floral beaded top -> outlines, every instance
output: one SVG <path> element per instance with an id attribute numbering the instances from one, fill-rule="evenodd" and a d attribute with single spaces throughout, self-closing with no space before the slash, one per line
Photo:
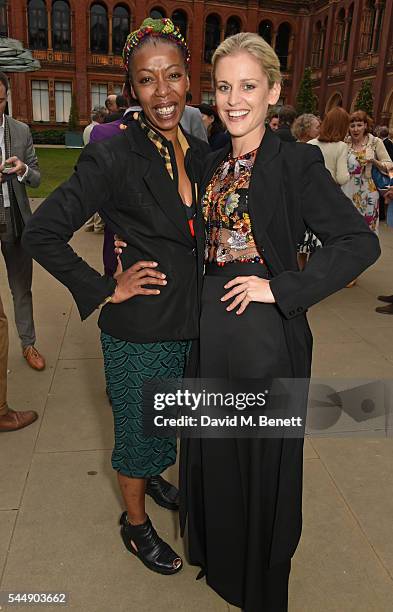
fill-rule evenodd
<path id="1" fill-rule="evenodd" d="M 252 171 L 258 149 L 236 158 L 230 154 L 218 167 L 207 188 L 202 200 L 203 213 L 206 225 L 206 249 L 205 258 L 207 262 L 215 262 L 221 265 L 232 262 L 263 263 L 254 240 L 248 208 L 248 190 Z"/>

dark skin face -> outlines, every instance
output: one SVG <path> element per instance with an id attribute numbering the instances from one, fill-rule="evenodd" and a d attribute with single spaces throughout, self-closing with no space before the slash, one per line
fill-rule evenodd
<path id="1" fill-rule="evenodd" d="M 186 93 L 189 87 L 189 81 L 181 50 L 174 44 L 158 41 L 153 43 L 147 42 L 134 52 L 130 64 L 130 77 L 132 94 L 139 102 L 147 119 L 166 139 L 171 140 L 176 138 L 178 125 L 182 116 L 186 102 Z"/>

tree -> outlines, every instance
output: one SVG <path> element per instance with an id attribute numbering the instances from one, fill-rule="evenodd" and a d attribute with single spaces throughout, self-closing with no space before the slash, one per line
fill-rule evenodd
<path id="1" fill-rule="evenodd" d="M 368 116 L 372 117 L 373 113 L 373 107 L 374 101 L 372 89 L 372 85 L 370 80 L 364 80 L 362 85 L 357 97 L 355 106 L 355 110 L 361 110 L 367 113 Z"/>
<path id="2" fill-rule="evenodd" d="M 72 132 L 78 131 L 80 124 L 78 108 L 76 96 L 77 95 L 73 94 L 72 99 L 69 118 L 68 127 L 69 131 Z"/>
<path id="3" fill-rule="evenodd" d="M 297 96 L 296 103 L 296 109 L 299 115 L 306 113 L 315 113 L 317 108 L 317 101 L 316 97 L 313 92 L 312 87 L 312 71 L 311 67 L 306 67 L 304 73 L 303 78 L 300 84 Z"/>

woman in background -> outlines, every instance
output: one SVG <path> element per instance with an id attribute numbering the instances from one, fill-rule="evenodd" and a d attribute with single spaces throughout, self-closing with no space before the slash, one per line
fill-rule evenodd
<path id="1" fill-rule="evenodd" d="M 347 136 L 349 123 L 349 115 L 342 107 L 336 107 L 327 113 L 320 127 L 319 135 L 308 142 L 319 147 L 323 155 L 326 168 L 328 169 L 336 183 L 341 186 L 348 182 L 350 177 L 347 164 L 347 154 L 348 148 L 344 140 Z M 300 268 L 303 269 L 308 259 L 321 244 L 317 238 L 310 230 L 306 230 L 305 236 L 303 241 L 298 248 L 299 253 L 298 258 Z"/>
<path id="2" fill-rule="evenodd" d="M 350 175 L 349 181 L 343 187 L 344 193 L 350 198 L 357 209 L 364 217 L 369 227 L 373 232 L 378 233 L 379 217 L 379 193 L 372 177 L 372 167 L 375 166 L 381 171 L 387 174 L 392 166 L 392 162 L 381 139 L 371 134 L 372 121 L 365 112 L 360 110 L 350 114 L 349 134 L 347 141 L 348 149 L 347 154 L 348 168 Z"/>
<path id="3" fill-rule="evenodd" d="M 291 128 L 293 136 L 295 137 L 297 142 L 307 142 L 312 139 L 318 137 L 320 130 L 321 121 L 316 115 L 309 113 L 310 114 L 305 113 L 296 118 Z"/>

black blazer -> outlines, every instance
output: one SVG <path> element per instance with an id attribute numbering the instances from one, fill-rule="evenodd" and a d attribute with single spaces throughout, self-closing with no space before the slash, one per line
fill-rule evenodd
<path id="1" fill-rule="evenodd" d="M 191 236 L 184 207 L 177 190 L 176 182 L 171 179 L 156 147 L 146 136 L 137 122 L 132 122 L 124 132 L 112 138 L 86 147 L 80 157 L 74 173 L 70 179 L 53 192 L 39 208 L 27 225 L 22 239 L 24 248 L 45 268 L 70 290 L 77 304 L 82 320 L 91 314 L 115 289 L 115 279 L 100 274 L 79 257 L 68 244 L 74 232 L 80 228 L 96 210 L 111 230 L 124 238 L 129 245 L 122 256 L 123 270 L 139 260 L 153 260 L 159 263 L 159 270 L 166 274 L 168 283 L 158 296 L 137 296 L 120 304 L 108 304 L 102 310 L 98 325 L 105 332 L 117 338 L 132 342 L 149 342 L 197 338 L 199 314 L 197 288 L 201 281 L 201 271 L 198 279 L 196 240 Z M 185 134 L 190 146 L 185 159 L 186 170 L 192 184 L 200 182 L 203 162 L 209 149 L 207 144 L 192 136 Z"/>
<path id="2" fill-rule="evenodd" d="M 267 129 L 258 152 L 252 174 L 249 191 L 249 211 L 255 240 L 273 276 L 270 285 L 283 319 L 295 377 L 306 377 L 310 375 L 312 339 L 305 315 L 308 308 L 346 285 L 377 259 L 380 254 L 378 237 L 369 230 L 367 223 L 333 179 L 325 166 L 320 148 L 309 144 L 284 142 L 271 130 Z M 296 246 L 302 239 L 306 227 L 311 228 L 325 246 L 314 253 L 303 272 L 298 270 Z M 203 179 L 202 192 L 209 182 L 215 170 L 230 150 L 229 146 L 209 156 L 209 165 Z"/>

